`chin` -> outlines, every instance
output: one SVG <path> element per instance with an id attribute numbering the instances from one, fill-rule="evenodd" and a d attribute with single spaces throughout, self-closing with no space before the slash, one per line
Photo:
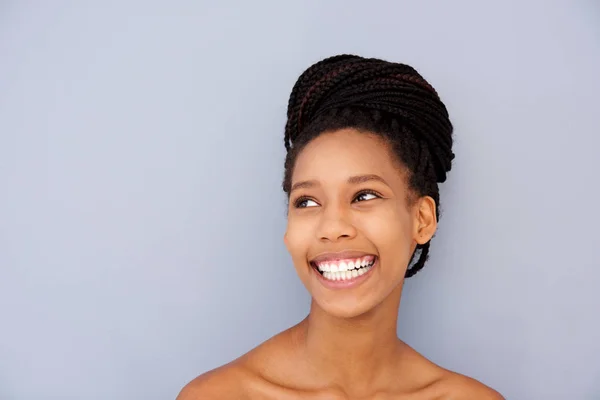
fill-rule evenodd
<path id="1" fill-rule="evenodd" d="M 375 304 L 370 305 L 365 303 L 359 303 L 341 299 L 333 299 L 326 301 L 314 298 L 313 296 L 313 301 L 327 314 L 333 317 L 346 319 L 350 319 L 362 316 L 362 315 L 366 314 L 375 308 Z"/>

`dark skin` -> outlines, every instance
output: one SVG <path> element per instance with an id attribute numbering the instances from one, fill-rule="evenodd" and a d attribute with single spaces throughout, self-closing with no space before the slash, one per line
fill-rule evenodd
<path id="1" fill-rule="evenodd" d="M 295 326 L 275 336 L 235 361 L 199 376 L 181 391 L 178 400 L 220 399 L 309 399 L 314 400 L 453 399 L 504 399 L 500 394 L 477 381 L 435 365 L 399 339 L 397 335 L 397 319 L 406 269 L 415 247 L 430 240 L 437 229 L 435 200 L 427 196 L 418 196 L 408 188 L 405 170 L 380 137 L 350 129 L 345 129 L 334 132 L 324 133 L 309 143 L 298 156 L 292 178 L 287 228 L 284 239 L 298 275 L 313 298 L 308 317 Z M 377 255 L 379 261 L 365 280 L 349 288 L 333 289 L 323 284 L 310 262 L 317 254 L 353 250 Z"/>

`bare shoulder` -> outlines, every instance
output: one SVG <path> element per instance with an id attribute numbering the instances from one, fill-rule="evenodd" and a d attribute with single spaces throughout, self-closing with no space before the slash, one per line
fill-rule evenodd
<path id="1" fill-rule="evenodd" d="M 403 373 L 404 377 L 412 374 L 412 379 L 416 384 L 415 393 L 417 393 L 424 399 L 438 399 L 469 400 L 473 399 L 484 400 L 505 400 L 503 396 L 493 389 L 474 379 L 458 373 L 446 369 L 432 362 L 417 352 L 409 346 L 404 344 L 405 356 L 404 360 L 409 362 L 411 366 L 411 370 Z"/>
<path id="2" fill-rule="evenodd" d="M 505 400 L 503 396 L 497 391 L 474 379 L 454 372 L 446 371 L 441 379 L 436 383 L 436 392 L 440 393 L 442 398 L 448 397 L 453 399 L 462 400 L 472 399 L 485 400 Z"/>
<path id="3" fill-rule="evenodd" d="M 233 362 L 202 374 L 187 384 L 180 392 L 176 400 L 189 400 L 236 399 L 245 399 L 244 383 L 252 378 L 250 372 L 245 369 L 243 365 Z"/>
<path id="4" fill-rule="evenodd" d="M 269 339 L 239 358 L 227 364 L 202 374 L 187 384 L 181 391 L 176 400 L 210 400 L 214 399 L 225 400 L 231 399 L 240 400 L 248 399 L 259 393 L 264 392 L 269 385 L 265 377 L 269 372 L 268 367 L 273 359 L 280 359 L 276 355 L 283 353 L 281 341 L 286 342 L 285 336 L 289 334 L 289 330 L 280 333 Z"/>

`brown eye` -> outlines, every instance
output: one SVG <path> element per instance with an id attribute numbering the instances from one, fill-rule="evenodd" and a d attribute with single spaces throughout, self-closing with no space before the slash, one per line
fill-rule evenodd
<path id="1" fill-rule="evenodd" d="M 294 207 L 297 208 L 305 208 L 318 206 L 318 204 L 313 200 L 309 198 L 305 197 L 299 197 L 294 203 Z M 314 205 L 310 205 L 310 203 L 314 203 Z"/>
<path id="2" fill-rule="evenodd" d="M 354 199 L 355 202 L 359 201 L 357 202 L 372 200 L 377 198 L 381 198 L 381 196 L 377 193 L 371 190 L 366 190 L 358 193 Z"/>

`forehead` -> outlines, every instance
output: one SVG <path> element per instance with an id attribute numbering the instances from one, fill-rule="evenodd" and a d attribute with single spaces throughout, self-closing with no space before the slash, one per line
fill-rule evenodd
<path id="1" fill-rule="evenodd" d="M 324 133 L 311 141 L 299 154 L 295 165 L 292 182 L 300 180 L 311 179 L 322 181 L 329 181 L 346 180 L 348 176 L 352 176 L 364 174 L 377 174 L 389 182 L 397 179 L 402 180 L 404 176 L 399 164 L 390 152 L 389 145 L 379 136 L 349 128 L 331 132 Z"/>

